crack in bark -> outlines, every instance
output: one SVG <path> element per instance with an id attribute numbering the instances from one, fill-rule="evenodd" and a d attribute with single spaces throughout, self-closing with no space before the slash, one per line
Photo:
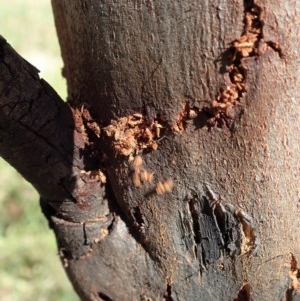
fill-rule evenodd
<path id="1" fill-rule="evenodd" d="M 240 289 L 238 293 L 237 299 L 236 297 L 233 301 L 251 301 L 251 293 L 252 289 L 250 285 L 248 284 L 250 283 L 244 283 Z"/>
<path id="2" fill-rule="evenodd" d="M 109 213 L 108 215 L 100 217 L 96 219 L 84 222 L 71 222 L 57 217 L 53 215 L 50 218 L 51 227 L 55 232 L 61 257 L 65 267 L 67 267 L 70 260 L 76 260 L 83 259 L 87 256 L 92 256 L 93 250 L 94 245 L 101 243 L 106 237 L 110 235 L 114 228 L 116 218 L 113 213 Z M 70 241 L 70 235 L 72 239 Z"/>
<path id="3" fill-rule="evenodd" d="M 209 265 L 214 263 L 225 255 L 234 258 L 239 255 L 252 254 L 256 254 L 259 244 L 259 240 L 256 233 L 254 224 L 251 218 L 242 210 L 230 204 L 223 204 L 220 199 L 215 196 L 207 187 L 204 195 L 200 198 L 196 192 L 185 199 L 187 206 L 186 211 L 181 216 L 181 229 L 187 251 L 190 256 L 195 257 L 199 260 L 200 274 L 207 269 Z"/>
<path id="4" fill-rule="evenodd" d="M 166 292 L 165 293 L 163 297 L 165 301 L 173 301 L 172 294 L 172 289 L 170 284 L 167 284 Z"/>
<path id="5" fill-rule="evenodd" d="M 211 105 L 201 109 L 195 106 L 190 109 L 187 100 L 184 104 L 184 109 L 178 115 L 176 119 L 170 127 L 161 117 L 157 119 L 164 129 L 163 132 L 166 134 L 170 132 L 178 132 L 182 133 L 186 128 L 190 119 L 194 120 L 194 125 L 199 128 L 205 125 L 210 128 L 215 126 L 220 127 L 226 127 L 233 131 L 235 128 L 236 121 L 240 119 L 244 111 L 244 107 L 243 100 L 246 94 L 246 89 L 247 69 L 243 63 L 243 59 L 251 57 L 255 58 L 263 55 L 267 49 L 271 49 L 279 54 L 280 59 L 284 57 L 283 52 L 279 43 L 272 41 L 265 41 L 263 32 L 264 22 L 264 14 L 263 9 L 252 0 L 244 0 L 244 14 L 243 19 L 244 27 L 240 37 L 231 42 L 229 48 L 224 51 L 221 61 L 222 63 L 221 72 L 226 74 L 225 88 L 221 88 L 216 98 L 211 101 Z"/>
<path id="6" fill-rule="evenodd" d="M 197 200 L 194 198 L 193 198 L 188 201 L 189 210 L 192 218 L 193 231 L 194 233 L 194 238 L 196 245 L 200 244 L 201 240 L 200 232 L 199 213 L 197 209 L 196 208 Z M 196 253 L 197 255 L 197 252 Z"/>
<path id="7" fill-rule="evenodd" d="M 136 206 L 133 210 L 133 215 L 134 221 L 135 219 L 133 226 L 138 229 L 136 230 L 138 231 L 137 235 L 140 239 L 144 239 L 141 237 L 144 236 L 148 227 L 148 222 L 143 215 L 140 209 L 140 207 Z"/>
<path id="8" fill-rule="evenodd" d="M 66 154 L 59 149 L 58 149 L 56 145 L 55 145 L 51 142 L 45 136 L 40 134 L 38 131 L 39 130 L 34 130 L 34 129 L 25 124 L 21 122 L 22 117 L 21 116 L 19 121 L 18 119 L 18 124 L 24 127 L 27 131 L 27 132 L 31 132 L 35 136 L 39 138 L 43 141 L 52 149 L 59 153 L 65 161 L 71 164 L 73 162 L 69 155 Z M 50 122 L 54 120 L 52 120 L 47 121 Z M 27 114 L 23 115 L 26 116 L 26 115 Z"/>
<path id="9" fill-rule="evenodd" d="M 99 301 L 115 301 L 109 297 L 109 296 L 102 292 L 98 292 L 98 297 L 100 298 Z"/>
<path id="10" fill-rule="evenodd" d="M 247 70 L 243 63 L 243 59 L 251 57 L 257 57 L 261 55 L 269 48 L 277 52 L 280 58 L 283 58 L 283 52 L 278 42 L 264 41 L 263 26 L 264 28 L 263 9 L 252 0 L 244 0 L 244 28 L 241 36 L 233 41 L 228 49 L 223 53 L 222 58 L 223 65 L 221 68 L 227 77 L 227 81 L 225 83 L 225 88 L 222 88 L 216 98 L 211 102 L 211 106 L 201 109 L 208 114 L 207 125 L 210 127 L 223 127 L 225 126 L 234 131 L 236 121 L 240 118 L 243 113 L 243 99 L 246 94 L 246 88 Z"/>
<path id="11" fill-rule="evenodd" d="M 294 297 L 299 298 L 300 294 L 300 269 L 298 266 L 298 262 L 294 254 L 292 253 L 290 253 L 290 265 L 289 278 L 291 279 L 291 283 L 289 288 L 286 292 L 285 298 L 286 296 L 286 301 L 293 301 L 294 299 Z"/>

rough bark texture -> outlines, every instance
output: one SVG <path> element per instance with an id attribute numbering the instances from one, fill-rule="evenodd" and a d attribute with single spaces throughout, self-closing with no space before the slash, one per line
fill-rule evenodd
<path id="1" fill-rule="evenodd" d="M 83 300 L 231 300 L 239 301 L 299 300 L 300 218 L 299 184 L 300 176 L 299 156 L 300 102 L 297 93 L 299 89 L 299 28 L 296 24 L 300 13 L 300 1 L 195 1 L 106 1 L 52 0 L 53 8 L 65 66 L 64 71 L 68 83 L 69 103 L 72 108 L 74 136 L 73 159 L 68 176 L 73 179 L 68 192 L 72 197 L 58 199 L 59 206 L 54 206 L 51 196 L 43 197 L 45 211 L 56 233 L 61 254 L 67 272 L 75 288 Z"/>
<path id="2" fill-rule="evenodd" d="M 44 198 L 50 197 L 53 199 L 59 199 L 67 196 L 66 192 L 62 188 L 54 192 L 53 189 L 62 178 L 69 176 L 73 163 L 73 119 L 71 113 L 59 98 L 53 89 L 44 81 L 38 77 L 38 70 L 16 54 L 1 36 L 0 44 L 1 48 L 1 112 L 0 126 L 1 136 L 0 149 L 2 157 L 12 164 L 22 173 L 27 180 L 34 184 L 36 188 Z"/>
<path id="3" fill-rule="evenodd" d="M 135 113 L 144 114 L 146 121 L 152 118 L 163 126 L 157 150 L 142 153 L 143 170 L 154 174 L 153 183 L 139 187 L 139 170 L 132 170 L 126 157 L 110 158 L 106 166 L 109 182 L 129 228 L 150 257 L 158 273 L 161 292 L 165 286 L 166 300 L 247 300 L 251 298 L 255 300 L 293 300 L 286 293 L 291 282 L 289 260 L 291 252 L 299 259 L 299 99 L 297 95 L 299 79 L 298 27 L 293 25 L 299 16 L 300 5 L 296 2 L 268 1 L 154 1 L 101 2 L 58 1 L 52 0 L 53 4 L 69 90 L 70 102 L 74 105 L 87 104 L 93 117 L 102 125 L 108 125 L 111 121 Z M 215 99 L 220 100 L 220 91 L 234 82 L 234 75 L 230 70 L 232 65 L 241 71 L 246 92 L 239 93 L 238 104 L 231 107 L 232 114 L 219 115 L 209 109 L 209 103 Z M 155 190 L 157 183 L 171 179 L 175 186 L 170 193 L 158 195 Z M 254 45 L 228 45 L 232 42 L 250 42 L 240 37 L 251 34 L 249 27 L 258 27 Z M 117 153 L 127 153 L 114 141 L 105 141 Z M 139 299 L 139 297 L 125 290 L 121 299 Z M 193 121 L 187 121 L 191 108 L 197 115 Z M 116 265 L 116 269 L 123 273 L 123 265 Z M 250 15 L 256 16 L 252 23 L 247 21 Z M 115 279 L 112 286 L 117 289 L 119 282 Z M 148 295 L 153 299 L 162 299 L 154 294 Z M 208 128 L 207 123 L 218 127 Z M 108 296 L 115 299 L 111 291 Z"/>

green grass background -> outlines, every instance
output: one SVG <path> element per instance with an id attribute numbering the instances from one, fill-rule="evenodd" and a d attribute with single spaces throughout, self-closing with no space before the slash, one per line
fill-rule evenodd
<path id="1" fill-rule="evenodd" d="M 28 183 L 10 166 L 0 157 L 0 300 L 5 301 L 78 301 L 79 299 L 73 291 L 58 257 L 55 238 L 52 232 L 48 227 L 39 207 L 38 195 L 29 183 Z M 62 62 L 53 20 L 50 0 L 2 0 L 0 4 L 0 34 L 27 60 L 34 65 L 41 71 L 40 75 L 53 86 L 63 99 L 67 98 L 65 82 L 61 76 Z"/>

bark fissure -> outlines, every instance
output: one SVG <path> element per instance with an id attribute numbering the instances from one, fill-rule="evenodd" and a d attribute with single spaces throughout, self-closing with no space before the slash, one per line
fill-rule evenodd
<path id="1" fill-rule="evenodd" d="M 286 301 L 292 301 L 296 299 L 297 301 L 300 296 L 300 269 L 298 266 L 298 262 L 294 254 L 292 252 L 290 255 L 290 266 L 289 277 L 291 280 L 290 286 L 288 290 L 286 292 Z"/>
<path id="2" fill-rule="evenodd" d="M 215 196 L 209 188 L 205 185 L 206 194 L 200 197 L 196 194 L 191 198 L 187 198 L 188 208 L 188 212 L 187 219 L 182 217 L 182 229 L 184 236 L 189 237 L 190 233 L 184 233 L 187 231 L 192 231 L 194 241 L 192 245 L 194 253 L 199 261 L 200 272 L 207 270 L 208 266 L 218 261 L 222 262 L 225 255 L 235 258 L 240 255 L 256 254 L 259 246 L 259 239 L 257 236 L 254 223 L 250 216 L 240 209 L 230 204 L 222 202 L 220 198 Z M 187 241 L 186 248 L 191 251 L 191 243 Z M 186 222 L 191 223 L 191 227 L 186 227 Z"/>
<path id="3" fill-rule="evenodd" d="M 93 256 L 93 248 L 98 244 L 108 237 L 113 230 L 115 221 L 115 218 L 113 214 L 108 214 L 108 215 L 100 217 L 94 220 L 83 222 L 72 222 L 61 219 L 54 216 L 56 215 L 52 215 L 51 220 L 51 226 L 55 231 L 62 259 L 65 266 L 68 266 L 71 260 L 76 260 L 83 259 L 87 256 Z M 70 241 L 66 237 L 66 233 L 72 232 L 72 238 Z"/>
<path id="4" fill-rule="evenodd" d="M 174 299 L 172 297 L 172 288 L 170 284 L 167 284 L 166 292 L 164 296 L 164 300 L 167 301 L 173 301 Z"/>
<path id="5" fill-rule="evenodd" d="M 279 57 L 283 59 L 283 52 L 278 42 L 264 40 L 264 34 L 263 30 L 264 24 L 264 10 L 252 0 L 244 0 L 244 28 L 240 37 L 233 41 L 228 49 L 223 53 L 221 61 L 223 61 L 223 65 L 220 71 L 225 73 L 227 77 L 227 81 L 225 83 L 225 88 L 222 88 L 217 96 L 211 103 L 211 107 L 202 108 L 206 112 L 211 116 L 207 120 L 208 127 L 215 126 L 222 127 L 227 126 L 229 129 L 234 130 L 236 121 L 240 119 L 244 109 L 244 98 L 246 94 L 247 68 L 244 64 L 245 59 L 258 57 L 264 54 L 269 49 L 271 49 L 278 53 Z"/>
<path id="6" fill-rule="evenodd" d="M 196 207 L 198 205 L 194 197 L 193 199 L 189 200 L 188 203 L 189 207 L 189 211 L 191 215 L 192 219 L 193 230 L 194 234 L 194 238 L 196 246 L 201 243 L 200 228 L 199 217 L 199 213 Z"/>
<path id="7" fill-rule="evenodd" d="M 251 301 L 251 293 L 252 289 L 249 283 L 244 283 L 240 289 L 238 293 L 238 297 L 233 300 L 234 301 Z"/>
<path id="8" fill-rule="evenodd" d="M 145 218 L 141 212 L 140 208 L 137 205 L 134 209 L 133 214 L 134 220 L 135 218 L 134 227 L 136 227 L 138 231 L 138 232 L 140 235 L 144 235 L 146 232 L 148 226 L 148 222 L 145 219 Z"/>
<path id="9" fill-rule="evenodd" d="M 102 301 L 115 301 L 109 297 L 109 296 L 102 292 L 98 292 L 98 297 L 99 295 L 100 301 L 104 300 Z"/>
<path id="10" fill-rule="evenodd" d="M 49 120 L 44 123 L 41 127 L 40 129 L 35 129 L 31 124 L 31 126 L 26 124 L 22 122 L 22 118 L 25 117 L 26 117 L 27 113 L 24 113 L 24 116 L 20 116 L 19 120 L 17 120 L 15 121 L 27 131 L 25 132 L 31 133 L 37 138 L 41 139 L 45 144 L 49 146 L 49 148 L 56 152 L 58 152 L 64 160 L 70 164 L 72 164 L 73 160 L 71 160 L 70 156 L 66 155 L 65 153 L 58 149 L 56 144 L 50 142 L 46 135 L 41 135 L 39 132 L 39 130 L 47 124 L 50 124 L 56 118 L 54 115 L 54 119 Z M 34 121 L 33 119 L 33 123 L 34 125 Z M 58 112 L 57 117 L 59 114 Z"/>

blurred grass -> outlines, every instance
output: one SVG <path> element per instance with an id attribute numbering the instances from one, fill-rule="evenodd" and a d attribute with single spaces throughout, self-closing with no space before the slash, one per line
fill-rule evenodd
<path id="1" fill-rule="evenodd" d="M 57 91 L 64 100 L 66 97 L 66 85 L 61 75 L 61 71 L 63 64 L 60 55 L 60 50 L 58 44 L 52 13 L 50 0 L 11 0 L 7 1 L 0 1 L 0 34 L 5 37 L 8 42 L 27 60 L 35 66 L 41 71 L 40 76 L 46 79 Z"/>
<path id="2" fill-rule="evenodd" d="M 47 223 L 40 210 L 38 196 L 30 184 L 25 181 L 16 171 L 0 158 L 0 296 L 0 300 L 7 301 L 74 301 L 79 300 L 72 288 L 66 276 L 58 257 L 54 234 L 48 227 Z M 67 98 L 65 82 L 61 75 L 62 63 L 52 15 L 50 0 L 11 0 L 9 1 L 0 1 L 0 34 L 27 60 L 41 71 L 40 75 L 53 86 L 63 99 Z"/>

